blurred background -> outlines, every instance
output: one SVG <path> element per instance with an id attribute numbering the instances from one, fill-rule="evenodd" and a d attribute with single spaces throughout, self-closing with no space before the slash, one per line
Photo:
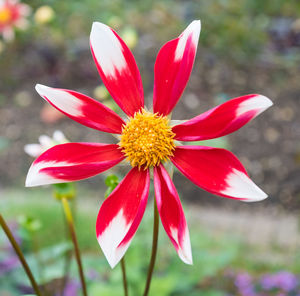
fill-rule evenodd
<path id="1" fill-rule="evenodd" d="M 40 135 L 45 134 L 52 137 L 54 130 L 61 130 L 70 142 L 108 142 L 115 141 L 111 136 L 82 126 L 59 113 L 38 96 L 34 89 L 36 83 L 76 90 L 97 99 L 116 111 L 120 112 L 100 80 L 89 49 L 89 34 L 93 20 L 106 23 L 119 33 L 133 52 L 141 73 L 147 105 L 152 105 L 153 69 L 157 52 L 164 43 L 178 36 L 193 19 L 201 19 L 202 29 L 194 69 L 184 94 L 173 112 L 173 119 L 189 119 L 233 97 L 257 92 L 269 97 L 275 105 L 233 135 L 201 144 L 229 149 L 239 157 L 253 179 L 270 197 L 261 203 L 249 204 L 213 196 L 198 188 L 176 171 L 174 181 L 184 205 L 192 242 L 194 266 L 186 266 L 177 258 L 172 246 L 161 227 L 157 266 L 150 295 L 243 295 L 300 295 L 299 213 L 300 209 L 300 78 L 300 2 L 296 0 L 211 0 L 161 1 L 89 0 L 57 1 L 25 0 L 21 3 L 28 5 L 21 21 L 10 32 L 1 25 L 7 16 L 0 9 L 0 209 L 10 223 L 28 256 L 38 278 L 50 295 L 58 295 L 64 269 L 62 257 L 71 249 L 66 239 L 61 207 L 52 196 L 52 187 L 36 188 L 24 188 L 25 177 L 33 158 L 25 153 L 24 146 L 29 143 L 37 143 Z M 84 264 L 87 275 L 90 295 L 122 295 L 121 273 L 118 267 L 112 271 L 105 260 L 95 238 L 94 227 L 97 213 L 107 189 L 105 180 L 111 173 L 122 179 L 129 168 L 119 167 L 77 184 L 76 215 L 80 245 L 84 253 Z M 150 255 L 152 228 L 152 210 L 150 204 L 145 218 L 126 256 L 130 288 L 133 295 L 140 295 L 144 284 L 146 269 Z M 0 232 L 0 295 L 18 295 L 30 291 L 27 280 L 4 236 Z M 76 266 L 72 265 L 65 295 L 80 295 Z"/>

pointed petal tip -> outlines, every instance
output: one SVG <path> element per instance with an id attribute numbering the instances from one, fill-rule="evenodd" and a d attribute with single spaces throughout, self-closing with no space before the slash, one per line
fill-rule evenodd
<path id="1" fill-rule="evenodd" d="M 110 27 L 103 23 L 99 22 L 93 22 L 91 31 L 90 35 L 90 39 L 97 37 L 95 35 L 101 34 L 104 31 L 111 30 Z"/>
<path id="2" fill-rule="evenodd" d="M 39 184 L 38 180 L 36 179 L 38 179 L 36 175 L 33 171 L 32 167 L 31 166 L 26 177 L 25 183 L 25 187 L 35 187 L 41 185 L 43 184 Z"/>
<path id="3" fill-rule="evenodd" d="M 181 252 L 179 253 L 178 254 L 180 258 L 184 263 L 189 265 L 193 265 L 193 260 L 191 252 L 189 253 L 191 254 L 184 254 Z"/>
<path id="4" fill-rule="evenodd" d="M 50 184 L 52 182 L 47 182 L 46 178 L 43 177 L 44 174 L 40 174 L 39 172 L 39 168 L 32 164 L 27 174 L 25 182 L 25 187 L 33 187 Z"/>
<path id="5" fill-rule="evenodd" d="M 237 110 L 237 115 L 240 115 L 249 111 L 253 110 L 257 110 L 256 116 L 258 115 L 273 105 L 273 102 L 267 97 L 259 94 L 255 94 L 250 98 L 241 103 L 238 109 Z"/>
<path id="6" fill-rule="evenodd" d="M 40 84 L 36 84 L 35 87 L 36 91 L 39 92 L 39 90 L 44 90 L 42 89 L 48 88 L 44 85 Z"/>
<path id="7" fill-rule="evenodd" d="M 50 91 L 48 90 L 52 88 L 49 87 L 41 84 L 36 84 L 35 89 L 38 93 L 39 95 L 43 97 L 45 94 L 45 92 Z"/>
<path id="8" fill-rule="evenodd" d="M 187 34 L 188 35 L 192 32 L 193 35 L 194 33 L 194 42 L 198 42 L 199 35 L 201 30 L 201 21 L 199 20 L 195 20 L 191 22 L 184 31 L 183 34 Z"/>
<path id="9" fill-rule="evenodd" d="M 263 191 L 256 185 L 253 183 L 256 187 L 257 193 L 257 195 L 250 199 L 248 199 L 242 200 L 245 202 L 257 202 L 262 201 L 268 198 L 268 195 Z"/>
<path id="10" fill-rule="evenodd" d="M 261 201 L 267 198 L 268 196 L 265 192 L 258 187 L 248 176 L 241 172 L 235 169 L 227 176 L 226 180 L 229 187 L 222 192 L 228 195 L 241 200 L 241 201 L 248 202 L 254 202 Z"/>
<path id="11" fill-rule="evenodd" d="M 265 110 L 272 106 L 273 104 L 273 102 L 267 97 L 263 95 L 258 95 L 258 97 L 261 101 L 261 107 L 264 111 Z"/>
<path id="12" fill-rule="evenodd" d="M 190 23 L 189 27 L 191 27 L 198 30 L 201 30 L 201 20 L 199 19 L 200 20 L 195 20 Z"/>
<path id="13" fill-rule="evenodd" d="M 108 263 L 112 270 L 113 269 L 114 269 L 119 262 L 122 258 L 122 257 L 118 259 L 113 253 L 109 252 L 104 248 L 103 247 L 102 242 L 99 236 L 98 238 L 97 236 L 97 240 L 99 244 L 102 251 L 103 255 L 106 259 Z"/>

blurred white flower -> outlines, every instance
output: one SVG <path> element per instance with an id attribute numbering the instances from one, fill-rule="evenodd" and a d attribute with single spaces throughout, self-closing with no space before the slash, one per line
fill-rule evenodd
<path id="1" fill-rule="evenodd" d="M 15 35 L 14 31 L 15 27 L 21 30 L 25 30 L 28 26 L 28 21 L 26 18 L 30 13 L 31 9 L 28 5 L 21 3 L 17 0 L 0 0 L 0 33 L 5 41 L 9 41 L 13 40 Z"/>
<path id="2" fill-rule="evenodd" d="M 55 13 L 53 9 L 49 6 L 48 5 L 44 5 L 44 6 L 39 7 L 36 11 L 34 15 L 34 19 L 37 24 L 46 24 L 53 20 Z"/>
<path id="3" fill-rule="evenodd" d="M 29 155 L 33 157 L 37 157 L 43 153 L 43 152 L 52 147 L 58 144 L 63 144 L 69 142 L 61 131 L 57 130 L 54 133 L 52 138 L 46 135 L 41 135 L 39 138 L 39 144 L 28 144 L 24 146 L 24 151 Z"/>

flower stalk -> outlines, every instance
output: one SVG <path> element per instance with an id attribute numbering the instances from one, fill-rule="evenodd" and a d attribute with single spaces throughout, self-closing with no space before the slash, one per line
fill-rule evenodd
<path id="1" fill-rule="evenodd" d="M 149 292 L 151 282 L 154 268 L 156 259 L 157 251 L 158 240 L 159 228 L 159 215 L 157 207 L 156 199 L 154 197 L 154 216 L 153 231 L 152 250 L 150 262 L 148 270 L 147 278 L 144 292 L 143 296 L 147 296 Z"/>
<path id="2" fill-rule="evenodd" d="M 72 214 L 69 204 L 68 199 L 64 197 L 61 199 L 64 212 L 69 229 L 70 234 L 72 242 L 74 246 L 75 256 L 78 267 L 79 275 L 83 293 L 84 296 L 87 296 L 87 291 L 84 274 L 83 269 L 80 252 L 78 243 L 75 230 L 73 217 Z"/>
<path id="3" fill-rule="evenodd" d="M 121 260 L 122 277 L 123 281 L 124 293 L 125 296 L 128 296 L 128 287 L 127 282 L 126 269 L 125 262 L 125 258 L 124 256 Z"/>
<path id="4" fill-rule="evenodd" d="M 20 248 L 13 235 L 5 221 L 1 213 L 0 216 L 0 222 L 1 226 L 9 240 L 15 251 L 27 275 L 31 283 L 32 287 L 34 290 L 36 295 L 38 296 L 42 296 L 42 295 L 38 286 L 33 275 L 29 266 L 26 261 L 24 256 Z"/>

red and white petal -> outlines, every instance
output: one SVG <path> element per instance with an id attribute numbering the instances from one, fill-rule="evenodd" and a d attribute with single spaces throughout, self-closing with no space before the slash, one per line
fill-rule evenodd
<path id="1" fill-rule="evenodd" d="M 196 117 L 181 124 L 177 125 L 172 128 L 173 132 L 176 134 L 175 139 L 182 141 L 194 141 L 205 140 L 224 136 L 237 130 L 271 106 L 273 105 L 271 100 L 264 96 L 256 94 L 252 94 L 236 98 L 228 101 Z"/>
<path id="2" fill-rule="evenodd" d="M 99 72 L 101 79 L 116 102 L 127 115 L 132 116 L 141 108 L 144 106 L 143 88 L 140 74 L 134 58 L 130 50 L 116 32 L 106 25 L 98 22 L 94 22 L 92 28 L 90 36 L 90 43 L 92 54 Z"/>
<path id="3" fill-rule="evenodd" d="M 188 264 L 192 264 L 192 256 L 189 232 L 181 203 L 178 194 L 174 185 L 165 168 L 161 165 L 154 168 L 154 183 L 155 193 L 157 204 L 158 209 L 162 223 L 166 232 L 174 246 L 179 256 L 182 261 Z"/>
<path id="4" fill-rule="evenodd" d="M 99 211 L 96 224 L 96 231 L 97 239 L 104 254 L 109 263 L 112 268 L 121 260 L 129 246 L 144 214 L 147 202 L 149 189 L 150 179 L 149 170 L 140 170 L 135 166 L 127 175 L 104 202 Z"/>
<path id="5" fill-rule="evenodd" d="M 267 198 L 267 194 L 262 191 L 249 177 L 244 167 L 234 154 L 224 149 L 214 148 L 202 146 L 180 146 L 175 149 L 174 155 L 171 160 L 176 167 L 190 180 L 200 187 L 212 193 L 225 197 L 247 201 L 259 201 Z"/>
<path id="6" fill-rule="evenodd" d="M 201 26 L 200 20 L 191 23 L 179 37 L 166 43 L 161 49 L 158 54 L 155 64 L 154 75 L 155 73 L 154 82 L 154 94 L 153 103 L 154 111 L 167 116 L 175 106 L 184 90 L 191 73 L 195 58 Z"/>
<path id="7" fill-rule="evenodd" d="M 77 92 L 70 90 L 54 88 L 48 87 L 43 85 L 37 84 L 36 87 L 36 91 L 46 100 L 53 106 L 60 111 L 72 119 L 82 124 L 91 128 L 106 132 L 120 134 L 122 130 L 122 126 L 124 122 L 116 113 L 104 105 L 97 101 L 87 96 Z"/>
<path id="8" fill-rule="evenodd" d="M 26 186 L 29 187 L 49 184 L 60 183 L 75 181 L 91 177 L 104 171 L 112 167 L 117 164 L 125 158 L 118 145 L 114 144 L 82 143 L 64 143 L 66 144 L 57 145 L 47 150 L 36 159 L 31 166 L 28 172 L 26 180 Z"/>

